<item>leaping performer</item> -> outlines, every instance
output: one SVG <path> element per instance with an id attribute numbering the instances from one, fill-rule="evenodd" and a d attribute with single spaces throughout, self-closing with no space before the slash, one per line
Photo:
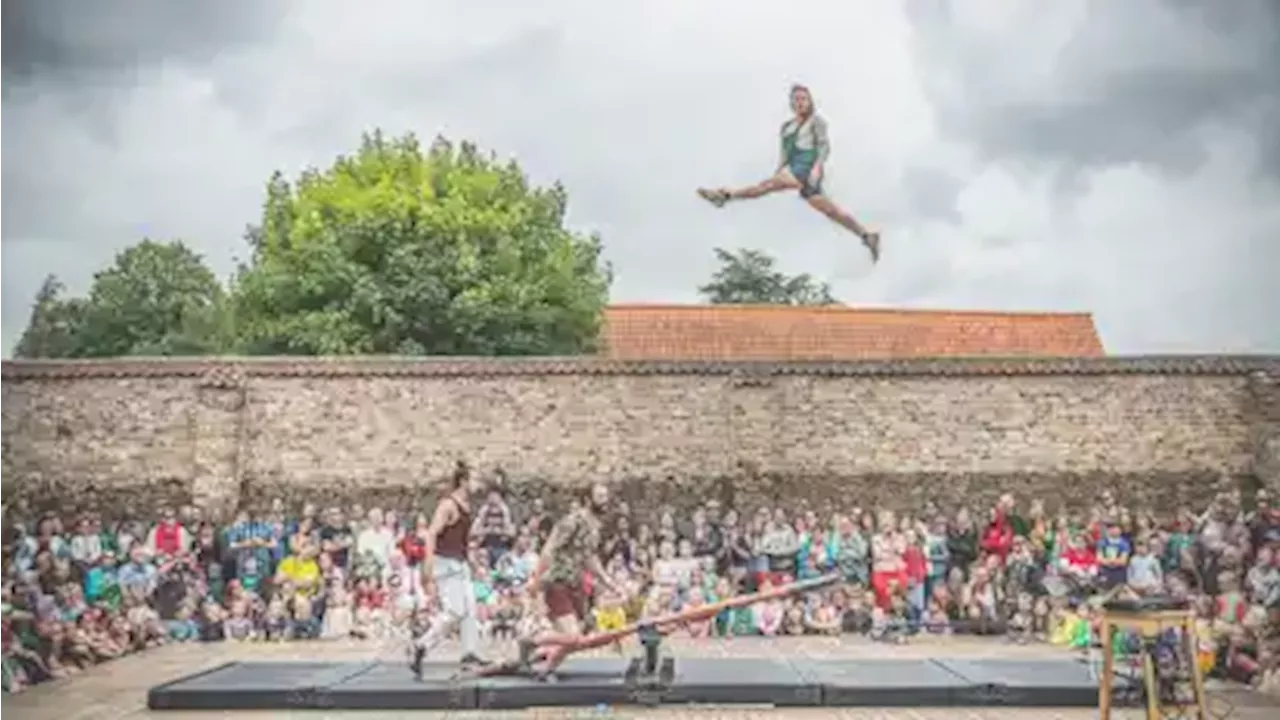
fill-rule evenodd
<path id="1" fill-rule="evenodd" d="M 460 460 L 447 481 L 447 493 L 438 504 L 426 533 L 422 575 L 424 595 L 437 597 L 439 610 L 427 631 L 413 641 L 411 668 L 416 676 L 421 677 L 425 656 L 449 636 L 455 627 L 459 629 L 463 651 L 461 662 L 464 669 L 475 669 L 489 665 L 478 656 L 479 633 L 473 580 L 467 556 L 469 536 L 472 524 L 470 499 L 477 490 L 469 468 Z"/>
<path id="2" fill-rule="evenodd" d="M 806 86 L 796 84 L 791 88 L 790 103 L 794 116 L 782 125 L 780 132 L 781 148 L 779 164 L 772 177 L 752 186 L 736 189 L 699 189 L 698 194 L 717 207 L 722 207 L 731 200 L 755 199 L 778 191 L 799 190 L 799 194 L 812 207 L 859 237 L 870 252 L 873 263 L 878 261 L 880 254 L 880 234 L 862 225 L 850 214 L 827 197 L 822 188 L 825 171 L 825 164 L 831 150 L 826 121 L 816 113 L 812 94 Z"/>

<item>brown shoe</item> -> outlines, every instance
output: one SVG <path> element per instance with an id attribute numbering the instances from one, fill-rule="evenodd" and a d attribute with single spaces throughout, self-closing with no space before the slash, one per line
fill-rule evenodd
<path id="1" fill-rule="evenodd" d="M 718 208 L 724 206 L 730 198 L 730 194 L 724 190 L 715 190 L 700 188 L 697 192 L 699 196 L 711 203 Z"/>
<path id="2" fill-rule="evenodd" d="M 869 232 L 863 239 L 863 244 L 867 247 L 871 254 L 873 264 L 877 264 L 880 257 L 881 239 L 879 233 L 875 232 Z"/>

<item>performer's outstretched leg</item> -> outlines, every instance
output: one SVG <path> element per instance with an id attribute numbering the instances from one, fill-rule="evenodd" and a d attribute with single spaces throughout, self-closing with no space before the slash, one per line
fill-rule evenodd
<path id="1" fill-rule="evenodd" d="M 413 664 L 414 674 L 420 674 L 422 663 L 426 655 L 446 639 L 455 628 L 460 628 L 463 652 L 462 661 L 463 665 L 483 665 L 484 661 L 477 656 L 479 636 L 473 583 L 468 562 L 451 558 L 437 558 L 435 565 L 434 582 L 437 592 L 440 611 L 433 620 L 429 629 L 415 640 Z"/>
<path id="2" fill-rule="evenodd" d="M 879 233 L 871 231 L 860 223 L 849 213 L 841 208 L 824 195 L 820 194 L 815 194 L 806 198 L 807 202 L 813 207 L 833 221 L 849 230 L 859 237 L 871 253 L 873 262 L 877 262 L 880 254 L 880 238 Z"/>
<path id="3" fill-rule="evenodd" d="M 703 188 L 698 190 L 699 195 L 718 207 L 722 206 L 732 199 L 753 199 L 777 192 L 801 188 L 801 183 L 785 168 L 772 177 L 754 185 L 735 189 L 725 188 L 712 190 Z"/>

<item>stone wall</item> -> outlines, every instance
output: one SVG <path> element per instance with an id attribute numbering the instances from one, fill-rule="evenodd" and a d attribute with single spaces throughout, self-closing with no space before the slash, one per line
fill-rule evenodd
<path id="1" fill-rule="evenodd" d="M 425 503 L 429 482 L 459 457 L 486 471 L 502 467 L 515 494 L 558 497 L 591 479 L 610 479 L 633 503 L 689 503 L 712 494 L 741 505 L 779 501 L 908 505 L 924 500 L 984 502 L 1005 490 L 1045 496 L 1051 504 L 1085 502 L 1106 486 L 1159 506 L 1202 501 L 1220 481 L 1280 484 L 1280 357 L 997 361 L 973 360 L 798 365 L 617 362 L 597 359 L 148 361 L 6 363 L 3 372 L 4 495 L 6 504 L 18 498 L 32 505 L 94 505 L 110 511 L 192 500 L 217 512 L 278 497 L 336 504 Z"/>

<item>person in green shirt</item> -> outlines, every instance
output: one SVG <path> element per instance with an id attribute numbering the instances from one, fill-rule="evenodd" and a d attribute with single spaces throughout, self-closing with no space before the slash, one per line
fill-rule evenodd
<path id="1" fill-rule="evenodd" d="M 780 130 L 780 155 L 776 170 L 770 178 L 752 186 L 736 189 L 723 188 L 717 189 L 700 188 L 697 194 L 718 208 L 733 200 L 753 199 L 781 191 L 798 190 L 801 197 L 812 207 L 860 238 L 870 253 L 873 262 L 878 262 L 880 254 L 880 234 L 865 227 L 850 214 L 827 197 L 823 189 L 825 166 L 830 154 L 830 141 L 826 122 L 816 111 L 812 94 L 807 87 L 797 84 L 790 89 L 790 101 L 793 117 L 783 124 Z"/>

